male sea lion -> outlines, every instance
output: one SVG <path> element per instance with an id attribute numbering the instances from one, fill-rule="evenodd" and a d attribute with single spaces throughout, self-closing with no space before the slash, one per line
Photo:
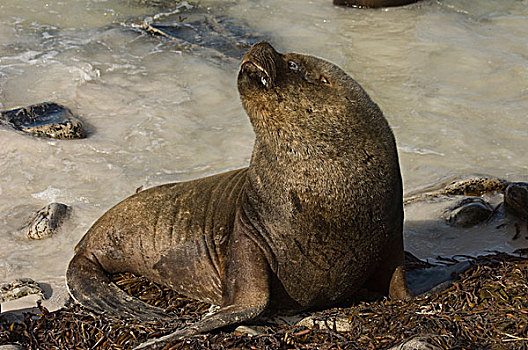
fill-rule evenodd
<path id="1" fill-rule="evenodd" d="M 418 0 L 333 0 L 334 5 L 342 6 L 359 7 L 373 8 L 390 7 L 401 6 L 417 2 Z"/>
<path id="2" fill-rule="evenodd" d="M 69 290 L 74 299 L 92 310 L 145 319 L 168 316 L 160 310 L 128 297 L 108 279 L 107 273 L 129 271 L 165 285 L 185 295 L 222 306 L 217 312 L 193 325 L 163 338 L 165 340 L 243 322 L 259 316 L 266 310 L 300 310 L 325 307 L 348 300 L 362 289 L 399 298 L 409 297 L 403 267 L 402 221 L 403 217 L 402 186 L 396 146 L 392 132 L 380 109 L 357 83 L 337 66 L 319 58 L 295 53 L 279 54 L 268 42 L 259 42 L 252 47 L 242 61 L 238 79 L 238 87 L 242 102 L 254 128 L 256 139 L 249 167 L 187 182 L 162 185 L 137 193 L 112 208 L 95 223 L 78 245 L 67 272 Z"/>

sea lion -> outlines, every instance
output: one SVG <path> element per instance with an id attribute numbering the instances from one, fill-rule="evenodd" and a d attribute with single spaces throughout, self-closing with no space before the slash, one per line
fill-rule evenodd
<path id="1" fill-rule="evenodd" d="M 195 324 L 159 339 L 163 341 L 250 320 L 269 310 L 300 310 L 325 307 L 349 300 L 359 292 L 365 290 L 397 298 L 409 298 L 405 280 L 402 233 L 403 215 L 402 184 L 394 136 L 380 109 L 355 80 L 335 65 L 319 58 L 296 53 L 280 54 L 268 42 L 259 42 L 250 49 L 242 60 L 237 82 L 242 104 L 257 135 L 249 167 L 187 182 L 162 185 L 135 194 L 106 212 L 91 228 L 77 246 L 67 272 L 67 282 L 72 298 L 94 311 L 148 319 L 167 316 L 161 310 L 132 299 L 110 282 L 107 273 L 129 271 L 165 285 L 185 295 L 221 306 L 218 311 Z"/>
<path id="2" fill-rule="evenodd" d="M 339 6 L 344 6 L 366 8 L 373 8 L 390 7 L 401 6 L 417 2 L 420 0 L 334 0 L 332 4 Z"/>

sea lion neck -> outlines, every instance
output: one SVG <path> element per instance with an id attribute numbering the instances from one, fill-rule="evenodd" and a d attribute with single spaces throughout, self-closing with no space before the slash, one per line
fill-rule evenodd
<path id="1" fill-rule="evenodd" d="M 263 202 L 268 203 L 271 208 L 281 207 L 281 202 L 289 202 L 288 193 L 295 193 L 294 197 L 319 204 L 312 211 L 331 213 L 338 205 L 342 206 L 353 198 L 357 201 L 356 192 L 361 191 L 354 184 L 364 182 L 364 178 L 377 178 L 380 173 L 395 173 L 400 170 L 397 166 L 385 168 L 387 164 L 397 165 L 397 155 L 394 138 L 388 124 L 379 108 L 368 96 L 358 83 L 339 67 L 321 58 L 297 53 L 279 53 L 268 43 L 262 42 L 255 45 L 242 60 L 238 78 L 238 87 L 242 104 L 250 119 L 255 133 L 256 139 L 248 173 L 250 184 L 258 197 L 268 197 Z M 286 213 L 290 210 L 289 204 L 284 204 Z"/>

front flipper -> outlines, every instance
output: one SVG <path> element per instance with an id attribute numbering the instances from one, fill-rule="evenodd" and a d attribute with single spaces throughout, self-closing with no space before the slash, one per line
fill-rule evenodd
<path id="1" fill-rule="evenodd" d="M 268 306 L 270 298 L 270 270 L 266 259 L 256 243 L 251 240 L 247 235 L 239 235 L 235 232 L 230 251 L 230 257 L 227 264 L 226 276 L 223 281 L 223 306 L 216 312 L 189 326 L 157 339 L 152 339 L 133 349 L 154 349 L 161 348 L 170 341 L 206 332 L 251 320 L 259 316 Z"/>
<path id="2" fill-rule="evenodd" d="M 408 289 L 404 265 L 404 260 L 403 239 L 401 235 L 398 235 L 388 242 L 382 251 L 380 260 L 366 284 L 366 287 L 371 296 L 379 297 L 388 295 L 392 299 L 408 300 L 412 298 L 412 294 Z"/>
<path id="3" fill-rule="evenodd" d="M 237 305 L 231 305 L 220 309 L 215 313 L 206 317 L 192 325 L 179 330 L 159 338 L 149 340 L 134 348 L 134 350 L 145 349 L 154 349 L 162 347 L 171 341 L 198 334 L 203 333 L 227 326 L 240 323 L 249 320 L 253 319 L 260 315 L 267 305 L 252 306 L 252 307 Z"/>

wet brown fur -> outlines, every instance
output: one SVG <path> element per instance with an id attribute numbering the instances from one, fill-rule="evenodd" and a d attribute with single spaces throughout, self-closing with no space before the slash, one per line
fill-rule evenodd
<path id="1" fill-rule="evenodd" d="M 269 309 L 294 310 L 326 307 L 349 299 L 363 291 L 400 298 L 408 297 L 403 266 L 402 224 L 403 220 L 402 185 L 394 137 L 381 111 L 356 82 L 337 66 L 318 58 L 299 54 L 279 54 L 265 41 L 253 46 L 243 60 L 238 78 L 238 87 L 242 102 L 254 128 L 256 139 L 250 167 L 192 181 L 154 187 L 130 197 L 111 209 L 96 222 L 79 244 L 66 276 L 72 297 L 93 310 L 144 318 L 163 317 L 161 311 L 135 300 L 129 300 L 105 277 L 108 272 L 130 271 L 170 287 L 183 294 L 219 305 L 222 309 L 198 323 L 142 347 L 252 319 Z"/>

